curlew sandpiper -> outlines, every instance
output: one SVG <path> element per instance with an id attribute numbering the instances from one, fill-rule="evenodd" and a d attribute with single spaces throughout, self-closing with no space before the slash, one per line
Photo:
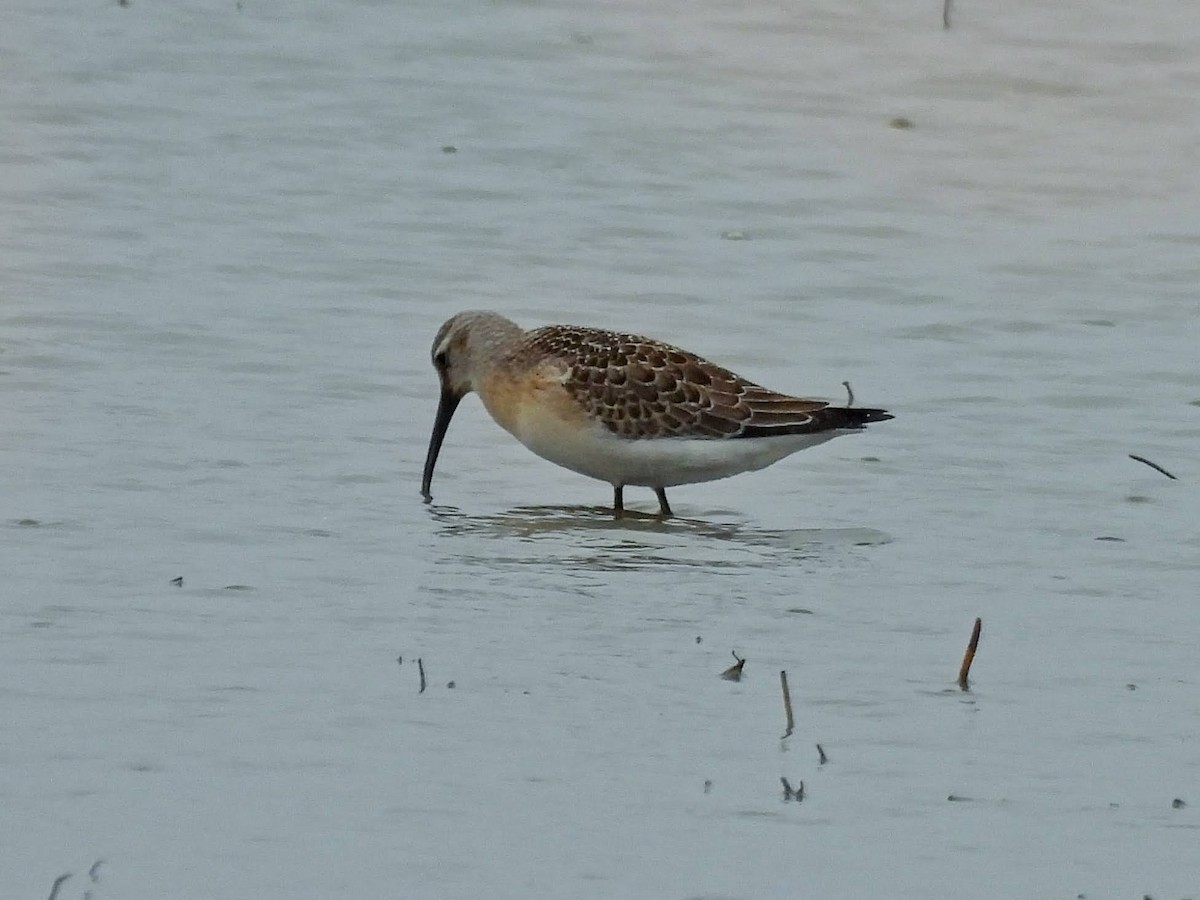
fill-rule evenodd
<path id="1" fill-rule="evenodd" d="M 664 518 L 672 514 L 665 492 L 666 487 L 714 480 L 767 466 L 793 453 L 893 416 L 881 409 L 834 407 L 823 401 L 787 396 L 757 385 L 688 351 L 648 338 L 593 328 L 553 325 L 527 331 L 493 311 L 465 311 L 445 321 L 434 339 L 431 358 L 440 378 L 441 394 L 424 467 L 421 492 L 428 503 L 436 460 L 452 417 L 463 396 L 475 390 L 493 419 L 537 455 L 568 469 L 613 485 L 615 515 L 623 513 L 623 488 L 628 485 L 653 487 Z"/>

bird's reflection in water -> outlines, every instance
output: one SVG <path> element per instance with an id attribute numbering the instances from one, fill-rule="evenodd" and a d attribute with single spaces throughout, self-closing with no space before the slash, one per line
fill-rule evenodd
<path id="1" fill-rule="evenodd" d="M 495 515 L 471 516 L 452 506 L 432 505 L 429 512 L 444 536 L 467 539 L 517 539 L 527 550 L 530 543 L 537 544 L 537 553 L 504 553 L 502 559 L 478 546 L 465 555 L 487 557 L 493 564 L 507 562 L 581 565 L 591 569 L 667 565 L 721 569 L 740 568 L 786 551 L 790 559 L 819 557 L 851 548 L 891 543 L 891 535 L 869 528 L 762 528 L 734 518 L 736 514 L 726 510 L 703 510 L 701 516 L 678 515 L 665 520 L 656 515 L 629 511 L 615 519 L 609 507 L 573 505 L 520 506 Z"/>

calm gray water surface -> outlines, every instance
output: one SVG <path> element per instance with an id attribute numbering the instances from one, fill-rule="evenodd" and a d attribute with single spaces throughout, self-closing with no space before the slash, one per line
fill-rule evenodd
<path id="1" fill-rule="evenodd" d="M 44 4 L 12 0 L 0 29 L 0 564 L 0 894 L 37 898 L 69 870 L 59 898 L 533 897 L 1180 897 L 1200 894 L 1197 640 L 1200 635 L 1200 378 L 1196 287 L 1200 274 L 1200 20 L 1187 3 L 958 4 L 948 33 L 934 3 L 586 2 Z M 896 420 L 745 477 L 673 491 L 677 522 L 610 521 L 608 489 L 532 457 L 468 401 L 453 424 L 428 507 L 416 493 L 437 391 L 428 345 L 444 318 L 470 307 L 496 308 L 528 325 L 564 320 L 655 334 L 701 352 L 775 388 L 840 398 L 849 379 L 860 403 L 890 407 Z M 973 617 L 985 620 L 971 695 L 952 688 Z M 777 670 L 790 671 L 797 732 L 785 741 Z M 734 649 L 749 660 L 741 684 L 718 680 Z M 803 803 L 781 801 L 779 776 L 807 785 Z M 1176 482 L 1126 458 L 1132 451 L 1174 470 Z M 633 506 L 654 510 L 652 494 L 629 491 Z"/>

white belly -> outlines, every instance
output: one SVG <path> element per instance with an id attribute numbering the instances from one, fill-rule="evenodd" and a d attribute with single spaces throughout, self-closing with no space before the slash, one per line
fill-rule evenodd
<path id="1" fill-rule="evenodd" d="M 565 468 L 616 486 L 644 486 L 661 488 L 720 479 L 743 472 L 761 469 L 793 453 L 824 442 L 848 431 L 823 432 L 818 434 L 759 438 L 705 439 L 672 438 L 630 439 L 618 437 L 600 425 L 578 428 L 549 417 L 531 416 L 517 421 L 513 434 L 534 453 Z"/>

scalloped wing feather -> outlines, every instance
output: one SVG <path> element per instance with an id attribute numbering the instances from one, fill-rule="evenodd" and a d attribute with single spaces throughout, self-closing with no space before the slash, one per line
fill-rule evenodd
<path id="1" fill-rule="evenodd" d="M 584 411 L 620 437 L 716 439 L 766 437 L 860 428 L 867 422 L 891 417 L 879 410 L 833 408 L 825 402 L 788 396 L 766 389 L 698 356 L 674 346 L 639 336 L 578 327 L 551 326 L 530 331 L 512 355 L 543 354 L 558 361 L 565 389 Z"/>

